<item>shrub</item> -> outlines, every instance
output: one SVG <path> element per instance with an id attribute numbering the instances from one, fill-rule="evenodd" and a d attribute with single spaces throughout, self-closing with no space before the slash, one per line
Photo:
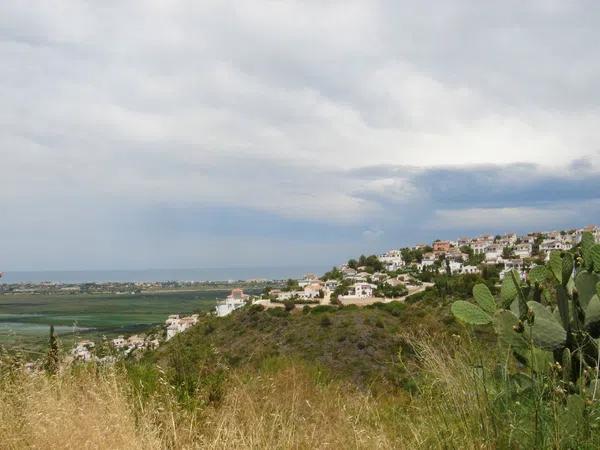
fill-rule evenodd
<path id="1" fill-rule="evenodd" d="M 324 314 L 321 318 L 320 323 L 322 327 L 328 327 L 332 325 L 332 322 L 329 316 L 330 315 Z"/>
<path id="2" fill-rule="evenodd" d="M 384 303 L 378 302 L 368 306 L 368 308 L 373 309 L 379 309 L 385 311 L 390 314 L 396 317 L 400 316 L 406 308 L 405 304 L 397 301 L 393 301 L 388 303 Z"/>
<path id="3" fill-rule="evenodd" d="M 319 305 L 311 309 L 311 313 L 317 314 L 329 312 L 333 312 L 337 311 L 337 307 L 328 305 Z"/>
<path id="4" fill-rule="evenodd" d="M 295 305 L 294 301 L 290 300 L 288 300 L 284 302 L 284 309 L 289 312 L 295 309 Z"/>
<path id="5" fill-rule="evenodd" d="M 289 313 L 286 309 L 277 307 L 275 308 L 271 308 L 267 309 L 266 313 L 273 317 L 288 317 Z"/>
<path id="6" fill-rule="evenodd" d="M 258 304 L 254 304 L 256 305 L 251 305 L 248 309 L 249 313 L 256 313 L 264 311 L 265 309 L 262 305 Z"/>

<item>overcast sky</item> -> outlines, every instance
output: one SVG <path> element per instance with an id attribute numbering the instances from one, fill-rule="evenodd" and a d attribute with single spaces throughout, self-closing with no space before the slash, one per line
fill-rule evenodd
<path id="1" fill-rule="evenodd" d="M 476 233 L 572 227 L 600 221 L 600 3 L 593 0 L 485 1 L 249 1 L 20 1 L 0 4 L 0 270 L 220 267 L 266 265 L 332 264 L 354 256 L 422 241 Z"/>

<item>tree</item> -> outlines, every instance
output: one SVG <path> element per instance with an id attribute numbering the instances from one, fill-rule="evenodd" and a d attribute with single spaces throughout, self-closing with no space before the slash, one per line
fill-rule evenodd
<path id="1" fill-rule="evenodd" d="M 337 267 L 333 267 L 330 271 L 325 273 L 321 278 L 321 280 L 325 281 L 330 280 L 340 280 L 343 278 L 343 274 Z"/>
<path id="2" fill-rule="evenodd" d="M 481 264 L 484 260 L 485 258 L 485 254 L 481 253 L 479 254 L 472 254 L 468 259 L 467 263 L 468 265 L 477 266 Z"/>
<path id="3" fill-rule="evenodd" d="M 408 264 L 415 262 L 420 263 L 422 260 L 423 251 L 419 249 L 413 250 L 414 249 L 404 248 L 402 249 L 401 250 L 401 255 L 405 263 Z"/>
<path id="4" fill-rule="evenodd" d="M 536 235 L 534 242 L 532 246 L 532 256 L 536 256 L 539 255 L 540 249 L 539 251 L 540 246 L 544 239 L 542 235 Z"/>
<path id="5" fill-rule="evenodd" d="M 470 257 L 473 256 L 474 253 L 472 248 L 468 245 L 464 245 L 460 247 L 460 251 L 463 253 L 467 254 L 469 258 Z"/>
<path id="6" fill-rule="evenodd" d="M 292 279 L 288 279 L 286 282 L 286 286 L 284 288 L 285 291 L 295 291 L 300 289 L 299 285 L 297 280 Z"/>
<path id="7" fill-rule="evenodd" d="M 508 247 L 504 247 L 502 253 L 502 257 L 505 259 L 510 259 L 514 257 L 515 256 L 514 252 L 514 248 L 511 246 L 506 246 Z"/>
<path id="8" fill-rule="evenodd" d="M 377 288 L 374 294 L 376 297 L 395 298 L 406 296 L 408 294 L 408 290 L 403 284 L 399 284 L 395 286 L 393 286 L 387 283 L 381 283 Z"/>
<path id="9" fill-rule="evenodd" d="M 50 324 L 49 343 L 48 350 L 45 361 L 44 366 L 45 369 L 48 374 L 55 374 L 58 372 L 59 364 L 59 352 L 58 341 L 55 335 L 54 330 L 54 326 Z"/>
<path id="10" fill-rule="evenodd" d="M 349 290 L 350 283 L 349 280 L 343 280 L 335 289 L 333 293 L 331 294 L 330 298 L 330 302 L 333 304 L 339 304 L 338 297 L 341 295 L 347 295 Z"/>

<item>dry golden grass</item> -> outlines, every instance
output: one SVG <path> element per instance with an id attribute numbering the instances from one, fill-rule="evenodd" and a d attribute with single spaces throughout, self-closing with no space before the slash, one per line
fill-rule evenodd
<path id="1" fill-rule="evenodd" d="M 3 382 L 0 397 L 0 447 L 10 449 L 34 448 L 39 449 L 130 449 L 160 448 L 160 440 L 155 432 L 150 429 L 141 429 L 137 424 L 132 404 L 122 383 L 115 373 L 110 372 L 97 377 L 89 372 L 76 375 L 62 375 L 51 378 L 41 375 L 24 375 Z"/>
<path id="2" fill-rule="evenodd" d="M 167 386 L 153 398 L 142 402 L 132 393 L 122 375 L 112 369 L 98 374 L 90 370 L 53 377 L 21 374 L 3 381 L 0 402 L 0 447 L 10 449 L 87 449 L 230 448 L 251 449 L 274 448 L 291 449 L 336 448 L 403 448 L 392 427 L 385 426 L 381 419 L 378 402 L 368 395 L 342 383 L 317 384 L 312 373 L 301 365 L 291 365 L 268 375 L 260 376 L 255 373 L 232 374 L 228 391 L 220 405 L 206 407 L 201 411 L 189 411 L 178 406 L 171 389 Z"/>
<path id="3" fill-rule="evenodd" d="M 422 379 L 420 385 L 419 401 L 412 404 L 410 410 L 410 430 L 415 447 L 426 448 L 458 448 L 469 449 L 496 448 L 498 440 L 494 413 L 490 408 L 492 394 L 488 390 L 485 380 L 484 367 L 479 367 L 479 362 L 471 361 L 472 354 L 461 347 L 448 346 L 442 352 L 440 346 L 425 338 L 411 342 L 422 364 Z"/>
<path id="4" fill-rule="evenodd" d="M 379 415 L 378 405 L 374 399 L 347 386 L 336 384 L 316 385 L 308 372 L 301 367 L 291 366 L 272 376 L 264 377 L 251 376 L 242 381 L 239 377 L 222 406 L 216 410 L 210 421 L 210 428 L 206 428 L 203 443 L 208 448 L 222 449 L 231 448 L 304 448 L 308 449 L 327 448 L 398 448 L 399 444 L 395 439 L 391 429 L 386 429 Z"/>
<path id="5" fill-rule="evenodd" d="M 260 369 L 240 369 L 229 373 L 223 398 L 217 405 L 199 401 L 192 408 L 177 400 L 177 391 L 163 378 L 150 395 L 142 398 L 122 370 L 90 367 L 50 377 L 41 374 L 29 375 L 21 371 L 9 371 L 0 377 L 0 449 L 195 449 L 264 449 L 452 449 L 523 448 L 528 446 L 568 448 L 571 442 L 580 447 L 578 440 L 568 442 L 564 436 L 540 441 L 527 430 L 522 420 L 532 415 L 523 408 L 519 420 L 507 421 L 518 403 L 512 403 L 498 413 L 498 392 L 490 391 L 483 371 L 477 368 L 478 362 L 471 360 L 472 354 L 458 346 L 452 351 L 440 351 L 439 343 L 421 339 L 412 344 L 422 361 L 418 395 L 413 399 L 398 394 L 374 397 L 342 381 L 325 381 L 315 369 L 300 362 L 285 361 Z M 597 442 L 591 436 L 586 442 Z"/>

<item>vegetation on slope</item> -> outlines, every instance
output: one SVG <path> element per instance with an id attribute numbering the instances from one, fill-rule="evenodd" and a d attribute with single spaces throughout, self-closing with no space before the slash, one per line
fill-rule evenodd
<path id="1" fill-rule="evenodd" d="M 422 304 L 408 305 L 397 302 L 376 304 L 362 309 L 355 306 L 337 308 L 325 306 L 307 307 L 301 312 L 290 313 L 280 309 L 263 310 L 259 307 L 251 307 L 240 310 L 225 318 L 204 317 L 197 326 L 166 343 L 156 352 L 148 355 L 145 362 L 156 362 L 191 393 L 196 388 L 197 374 L 208 358 L 219 367 L 231 367 L 258 366 L 269 358 L 284 357 L 306 361 L 319 367 L 336 378 L 349 380 L 360 386 L 384 386 L 388 388 L 406 387 L 409 382 L 405 366 L 399 364 L 398 355 L 400 351 L 411 352 L 402 337 L 404 333 L 417 331 L 431 335 L 440 335 L 440 341 L 445 340 L 451 333 L 459 330 L 447 307 Z"/>

